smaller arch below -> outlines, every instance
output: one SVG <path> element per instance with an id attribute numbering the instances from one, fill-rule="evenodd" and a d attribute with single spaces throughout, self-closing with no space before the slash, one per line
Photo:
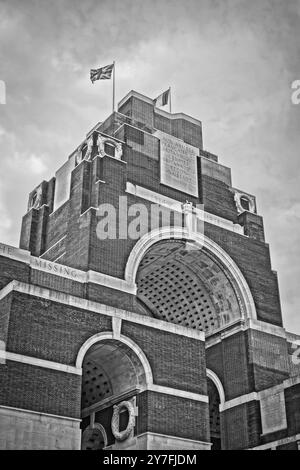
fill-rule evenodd
<path id="1" fill-rule="evenodd" d="M 151 387 L 153 383 L 153 377 L 151 368 L 147 358 L 141 348 L 130 339 L 122 335 L 106 331 L 94 335 L 87 339 L 78 351 L 76 363 L 77 367 L 82 369 L 82 381 L 81 412 L 83 432 L 82 439 L 82 449 L 99 450 L 104 448 L 104 435 L 99 427 L 100 423 L 105 430 L 107 437 L 107 446 L 114 445 L 116 440 L 126 440 L 130 438 L 135 424 L 135 412 L 131 403 L 135 403 L 135 396 Z M 127 427 L 123 429 L 127 414 L 129 419 Z M 112 412 L 115 416 L 114 420 L 110 418 Z M 114 429 L 110 426 L 115 423 Z M 116 408 L 118 413 L 114 412 Z"/>
<path id="2" fill-rule="evenodd" d="M 153 376 L 151 367 L 148 360 L 146 356 L 140 347 L 129 338 L 125 337 L 124 335 L 120 335 L 116 340 L 112 332 L 102 332 L 94 335 L 87 340 L 83 343 L 78 352 L 76 362 L 76 368 L 82 368 L 84 358 L 87 352 L 95 345 L 102 342 L 111 340 L 116 344 L 121 343 L 119 344 L 123 345 L 128 348 L 127 351 L 130 350 L 135 354 L 137 360 L 140 361 L 141 365 L 143 368 L 144 374 L 145 388 L 147 388 L 153 384 Z"/>
<path id="3" fill-rule="evenodd" d="M 99 423 L 94 423 L 93 425 L 89 425 L 83 432 L 82 439 L 82 445 L 81 450 L 100 450 L 105 449 L 108 443 L 107 435 L 105 430 L 103 426 Z"/>
<path id="4" fill-rule="evenodd" d="M 211 450 L 221 450 L 224 443 L 224 433 L 222 423 L 223 417 L 221 412 L 225 401 L 225 395 L 223 386 L 219 378 L 216 373 L 209 369 L 207 369 L 207 390 L 209 401 L 209 418 L 210 440 L 212 445 Z"/>
<path id="5" fill-rule="evenodd" d="M 225 401 L 225 394 L 224 389 L 222 383 L 216 373 L 209 369 L 207 369 L 207 377 L 213 382 L 217 389 L 219 394 L 220 400 L 220 407 L 222 407 L 224 405 Z"/>

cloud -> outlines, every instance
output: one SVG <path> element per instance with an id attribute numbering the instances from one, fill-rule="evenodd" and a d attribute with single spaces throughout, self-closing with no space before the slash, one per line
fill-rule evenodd
<path id="1" fill-rule="evenodd" d="M 232 168 L 234 186 L 256 195 L 260 215 L 264 216 L 267 239 L 270 243 L 274 269 L 278 269 L 284 315 L 287 326 L 300 330 L 300 321 L 294 316 L 300 304 L 298 288 L 300 278 L 298 241 L 300 234 L 298 210 L 300 202 L 299 186 L 300 106 L 292 106 L 290 98 L 292 81 L 300 78 L 300 43 L 298 37 L 300 2 L 296 0 L 286 2 L 279 0 L 184 0 L 147 0 L 140 2 L 133 0 L 66 0 L 62 1 L 2 0 L 0 4 L 0 63 L 4 65 L 0 77 L 6 84 L 7 104 L 0 106 L 0 161 L 1 183 L 0 194 L 2 219 L 1 238 L 11 244 L 18 244 L 20 221 L 26 207 L 26 196 L 41 180 L 50 178 L 96 122 L 103 120 L 111 112 L 112 92 L 111 82 L 99 82 L 91 86 L 88 69 L 116 61 L 116 94 L 119 101 L 131 88 L 153 97 L 171 85 L 173 111 L 182 111 L 203 120 L 204 145 L 207 150 L 218 154 L 221 163 Z"/>

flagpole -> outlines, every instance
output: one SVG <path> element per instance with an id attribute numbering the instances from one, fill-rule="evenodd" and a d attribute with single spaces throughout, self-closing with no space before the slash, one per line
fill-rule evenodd
<path id="1" fill-rule="evenodd" d="M 171 114 L 171 108 L 172 110 L 171 105 L 171 87 L 169 87 L 169 111 Z"/>
<path id="2" fill-rule="evenodd" d="M 112 108 L 113 107 L 112 111 L 114 112 L 115 110 L 115 61 L 113 61 L 113 104 Z"/>

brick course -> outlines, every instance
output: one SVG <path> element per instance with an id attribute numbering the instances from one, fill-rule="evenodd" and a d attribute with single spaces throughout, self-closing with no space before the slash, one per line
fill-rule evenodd
<path id="1" fill-rule="evenodd" d="M 80 418 L 81 380 L 80 376 L 54 370 L 46 369 L 12 361 L 8 361 L 4 364 L 0 365 L 1 372 L 0 377 L 0 404 L 12 407 L 52 414 L 76 418 Z"/>

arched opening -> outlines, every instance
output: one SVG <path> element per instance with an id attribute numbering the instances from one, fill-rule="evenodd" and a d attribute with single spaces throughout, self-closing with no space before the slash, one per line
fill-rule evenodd
<path id="1" fill-rule="evenodd" d="M 220 397 L 216 386 L 212 380 L 208 379 L 208 386 L 209 408 L 209 412 L 210 434 L 210 440 L 212 444 L 211 450 L 221 450 L 221 434 L 220 411 L 219 409 L 220 405 Z"/>
<path id="2" fill-rule="evenodd" d="M 224 406 L 225 400 L 225 395 L 223 386 L 220 380 L 216 374 L 211 370 L 207 368 L 207 384 L 209 403 L 209 414 L 210 436 L 210 441 L 212 444 L 211 450 L 218 450 L 222 449 L 222 432 L 223 432 L 222 428 L 220 407 Z"/>
<path id="3" fill-rule="evenodd" d="M 184 240 L 163 240 L 151 245 L 144 255 L 139 264 L 136 277 L 137 289 L 137 297 L 142 305 L 156 318 L 206 332 L 210 334 L 234 322 L 243 317 L 242 305 L 231 275 L 221 262 L 204 248 L 191 250 Z"/>
<path id="4" fill-rule="evenodd" d="M 187 301 L 181 310 L 187 312 L 192 306 L 198 310 L 198 301 L 202 294 L 209 304 L 208 294 L 216 312 L 209 315 L 211 320 L 206 319 L 206 325 L 198 319 L 192 327 L 205 330 L 207 334 L 234 323 L 240 319 L 257 318 L 254 300 L 246 280 L 237 265 L 227 253 L 216 243 L 201 233 L 193 232 L 176 226 L 155 229 L 143 236 L 136 244 L 129 255 L 125 270 L 125 281 L 131 286 L 137 289 L 137 297 L 153 316 L 167 321 L 171 321 L 187 326 L 191 326 L 188 320 L 183 318 L 182 312 L 176 312 L 172 319 L 170 312 L 169 318 L 164 318 L 163 313 L 171 305 L 169 300 L 174 301 L 174 311 L 181 304 L 183 299 L 178 297 L 182 292 Z M 184 279 L 188 277 L 194 281 L 194 287 L 181 292 L 181 287 L 185 284 Z M 196 283 L 203 290 L 194 298 L 190 295 L 194 289 Z M 158 273 L 168 263 L 173 272 L 171 277 L 168 271 Z M 159 297 L 165 304 L 160 306 L 162 311 L 158 313 L 155 304 L 161 304 Z M 199 306 L 199 318 L 205 310 L 204 306 Z M 160 292 L 156 289 L 149 289 L 153 284 L 154 280 Z M 189 311 L 190 319 L 195 319 L 193 313 Z M 174 259 L 173 267 L 170 265 Z M 144 285 L 148 282 L 148 286 Z"/>
<path id="5" fill-rule="evenodd" d="M 143 363 L 142 354 L 138 354 L 125 342 L 113 338 L 111 332 L 93 339 L 83 346 L 78 356 L 77 365 L 82 365 L 82 396 L 81 405 L 82 427 L 82 449 L 88 450 L 115 449 L 120 442 L 130 445 L 135 435 L 136 398 L 139 393 L 147 388 L 147 384 L 149 380 L 149 374 Z"/>
<path id="6" fill-rule="evenodd" d="M 103 426 L 98 423 L 94 423 L 94 424 L 87 427 L 84 431 L 82 435 L 82 443 L 81 450 L 104 450 L 107 446 L 107 435 Z"/>

